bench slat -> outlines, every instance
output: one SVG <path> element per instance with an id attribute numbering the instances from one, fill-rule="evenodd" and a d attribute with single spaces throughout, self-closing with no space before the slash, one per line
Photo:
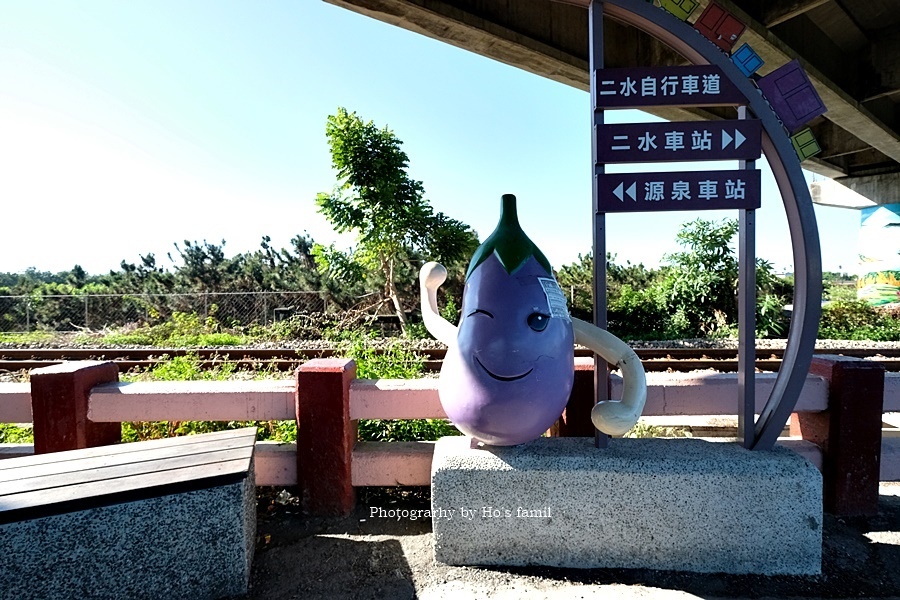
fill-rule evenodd
<path id="1" fill-rule="evenodd" d="M 213 443 L 199 444 L 192 444 L 151 448 L 134 452 L 120 452 L 106 456 L 95 456 L 88 458 L 80 458 L 37 465 L 26 465 L 13 469 L 0 470 L 0 495 L 4 494 L 7 488 L 5 483 L 41 477 L 68 476 L 76 477 L 78 473 L 92 472 L 98 473 L 120 465 L 138 465 L 158 463 L 177 457 L 191 457 L 191 462 L 198 465 L 215 462 L 215 456 L 210 456 L 210 452 L 243 448 L 248 452 L 252 450 L 253 443 L 240 438 L 217 440 Z"/>
<path id="2" fill-rule="evenodd" d="M 48 491 L 58 488 L 68 488 L 85 483 L 104 483 L 119 479 L 154 473 L 168 473 L 186 468 L 213 467 L 218 464 L 243 459 L 249 462 L 252 455 L 252 448 L 243 447 L 212 451 L 199 455 L 174 456 L 159 460 L 123 464 L 90 470 L 82 470 L 70 473 L 56 473 L 5 482 L 0 488 L 0 504 L 8 497 L 22 493 L 44 490 Z"/>
<path id="3" fill-rule="evenodd" d="M 66 461 L 124 453 L 142 452 L 151 448 L 196 444 L 206 443 L 213 440 L 232 438 L 246 439 L 249 444 L 256 438 L 256 428 L 250 427 L 234 430 L 230 430 L 171 438 L 151 440 L 141 442 L 127 443 L 61 452 L 50 453 L 28 457 L 12 458 L 0 461 L 0 470 Z"/>
<path id="4" fill-rule="evenodd" d="M 190 457 L 191 464 L 201 465 L 216 461 L 216 457 L 210 455 L 215 451 L 222 451 L 242 448 L 249 452 L 253 446 L 254 441 L 239 437 L 196 443 L 138 448 L 132 452 L 118 452 L 107 455 L 81 458 L 74 457 L 69 460 L 57 461 L 34 465 L 28 464 L 15 468 L 0 470 L 0 495 L 6 493 L 7 485 L 3 482 L 11 482 L 34 478 L 60 476 L 78 477 L 78 473 L 90 472 L 92 477 L 113 467 L 124 465 L 141 465 L 149 463 L 159 463 L 175 457 Z"/>
<path id="5" fill-rule="evenodd" d="M 8 523 L 139 500 L 236 483 L 245 479 L 249 462 L 244 458 L 220 463 L 140 475 L 111 480 L 78 484 L 66 487 L 35 491 L 0 497 L 0 524 Z"/>
<path id="6" fill-rule="evenodd" d="M 0 472 L 0 524 L 88 509 L 232 484 L 245 480 L 251 472 L 257 428 L 241 429 L 168 439 L 100 447 L 4 460 Z"/>

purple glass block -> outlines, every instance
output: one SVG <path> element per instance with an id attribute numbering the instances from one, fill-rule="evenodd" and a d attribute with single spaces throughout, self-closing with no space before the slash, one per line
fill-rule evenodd
<path id="1" fill-rule="evenodd" d="M 792 133 L 799 129 L 814 118 L 824 113 L 827 109 L 812 85 L 807 75 L 797 60 L 793 60 L 757 81 L 759 87 L 788 130 Z"/>
<path id="2" fill-rule="evenodd" d="M 755 52 L 749 44 L 743 43 L 732 55 L 732 60 L 743 74 L 748 77 L 754 74 L 764 63 L 760 56 Z"/>

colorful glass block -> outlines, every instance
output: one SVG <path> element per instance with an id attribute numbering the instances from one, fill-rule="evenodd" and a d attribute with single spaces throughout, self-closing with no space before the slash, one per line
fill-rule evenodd
<path id="1" fill-rule="evenodd" d="M 792 133 L 796 131 L 812 119 L 824 113 L 827 109 L 808 78 L 799 61 L 794 60 L 763 77 L 757 82 L 759 87 L 788 130 Z"/>
<path id="2" fill-rule="evenodd" d="M 694 0 L 660 0 L 660 6 L 681 20 L 686 20 L 699 4 Z"/>
<path id="3" fill-rule="evenodd" d="M 821 149 L 810 128 L 807 127 L 791 137 L 791 141 L 796 153 L 801 161 L 805 160 L 820 153 Z"/>
<path id="4" fill-rule="evenodd" d="M 730 52 L 734 46 L 737 40 L 747 27 L 747 26 L 715 2 L 711 2 L 694 24 L 694 28 L 724 51 Z"/>
<path id="5" fill-rule="evenodd" d="M 749 44 L 745 43 L 732 54 L 732 60 L 743 74 L 748 77 L 754 74 L 764 63 L 760 56 L 755 52 Z"/>

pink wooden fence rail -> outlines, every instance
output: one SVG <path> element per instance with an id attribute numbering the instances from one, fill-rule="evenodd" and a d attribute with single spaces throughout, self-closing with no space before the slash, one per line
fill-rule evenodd
<path id="1" fill-rule="evenodd" d="M 402 380 L 357 380 L 353 361 L 341 359 L 315 359 L 301 366 L 294 381 L 120 383 L 112 363 L 80 361 L 34 371 L 31 384 L 0 384 L 0 423 L 35 422 L 35 450 L 27 446 L 0 445 L 0 456 L 56 451 L 110 442 L 103 437 L 124 421 L 177 420 L 298 420 L 298 443 L 259 442 L 256 461 L 257 485 L 300 486 L 305 507 L 314 514 L 344 514 L 353 507 L 355 486 L 429 485 L 433 444 L 428 442 L 356 442 L 357 419 L 395 419 L 446 418 L 438 400 L 436 379 Z M 881 412 L 900 412 L 900 375 L 887 374 L 874 362 L 828 356 L 816 357 L 791 422 L 793 438 L 780 441 L 815 463 L 825 474 L 826 509 L 837 514 L 870 514 L 875 508 L 878 480 L 900 480 L 900 438 L 881 438 Z M 735 374 L 697 373 L 649 373 L 646 416 L 733 415 L 738 402 Z M 584 435 L 591 430 L 586 411 L 590 408 L 590 361 L 578 361 L 574 394 L 563 418 L 553 432 L 557 435 Z M 761 373 L 755 378 L 760 409 L 774 382 L 774 374 Z M 612 377 L 613 398 L 617 396 L 622 381 Z"/>

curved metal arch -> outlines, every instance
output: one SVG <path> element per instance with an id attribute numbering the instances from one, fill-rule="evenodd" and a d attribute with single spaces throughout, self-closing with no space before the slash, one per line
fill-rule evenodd
<path id="1" fill-rule="evenodd" d="M 643 0 L 597 0 L 603 5 L 604 15 L 637 28 L 665 43 L 694 64 L 711 64 L 719 67 L 747 99 L 747 104 L 763 125 L 763 152 L 772 170 L 783 201 L 790 231 L 795 272 L 794 309 L 783 361 L 770 396 L 756 423 L 752 449 L 766 450 L 772 448 L 797 402 L 808 373 L 815 347 L 821 309 L 822 272 L 821 267 L 821 252 L 815 216 L 810 195 L 797 156 L 778 119 L 759 91 L 737 68 L 730 58 L 688 24 Z"/>

